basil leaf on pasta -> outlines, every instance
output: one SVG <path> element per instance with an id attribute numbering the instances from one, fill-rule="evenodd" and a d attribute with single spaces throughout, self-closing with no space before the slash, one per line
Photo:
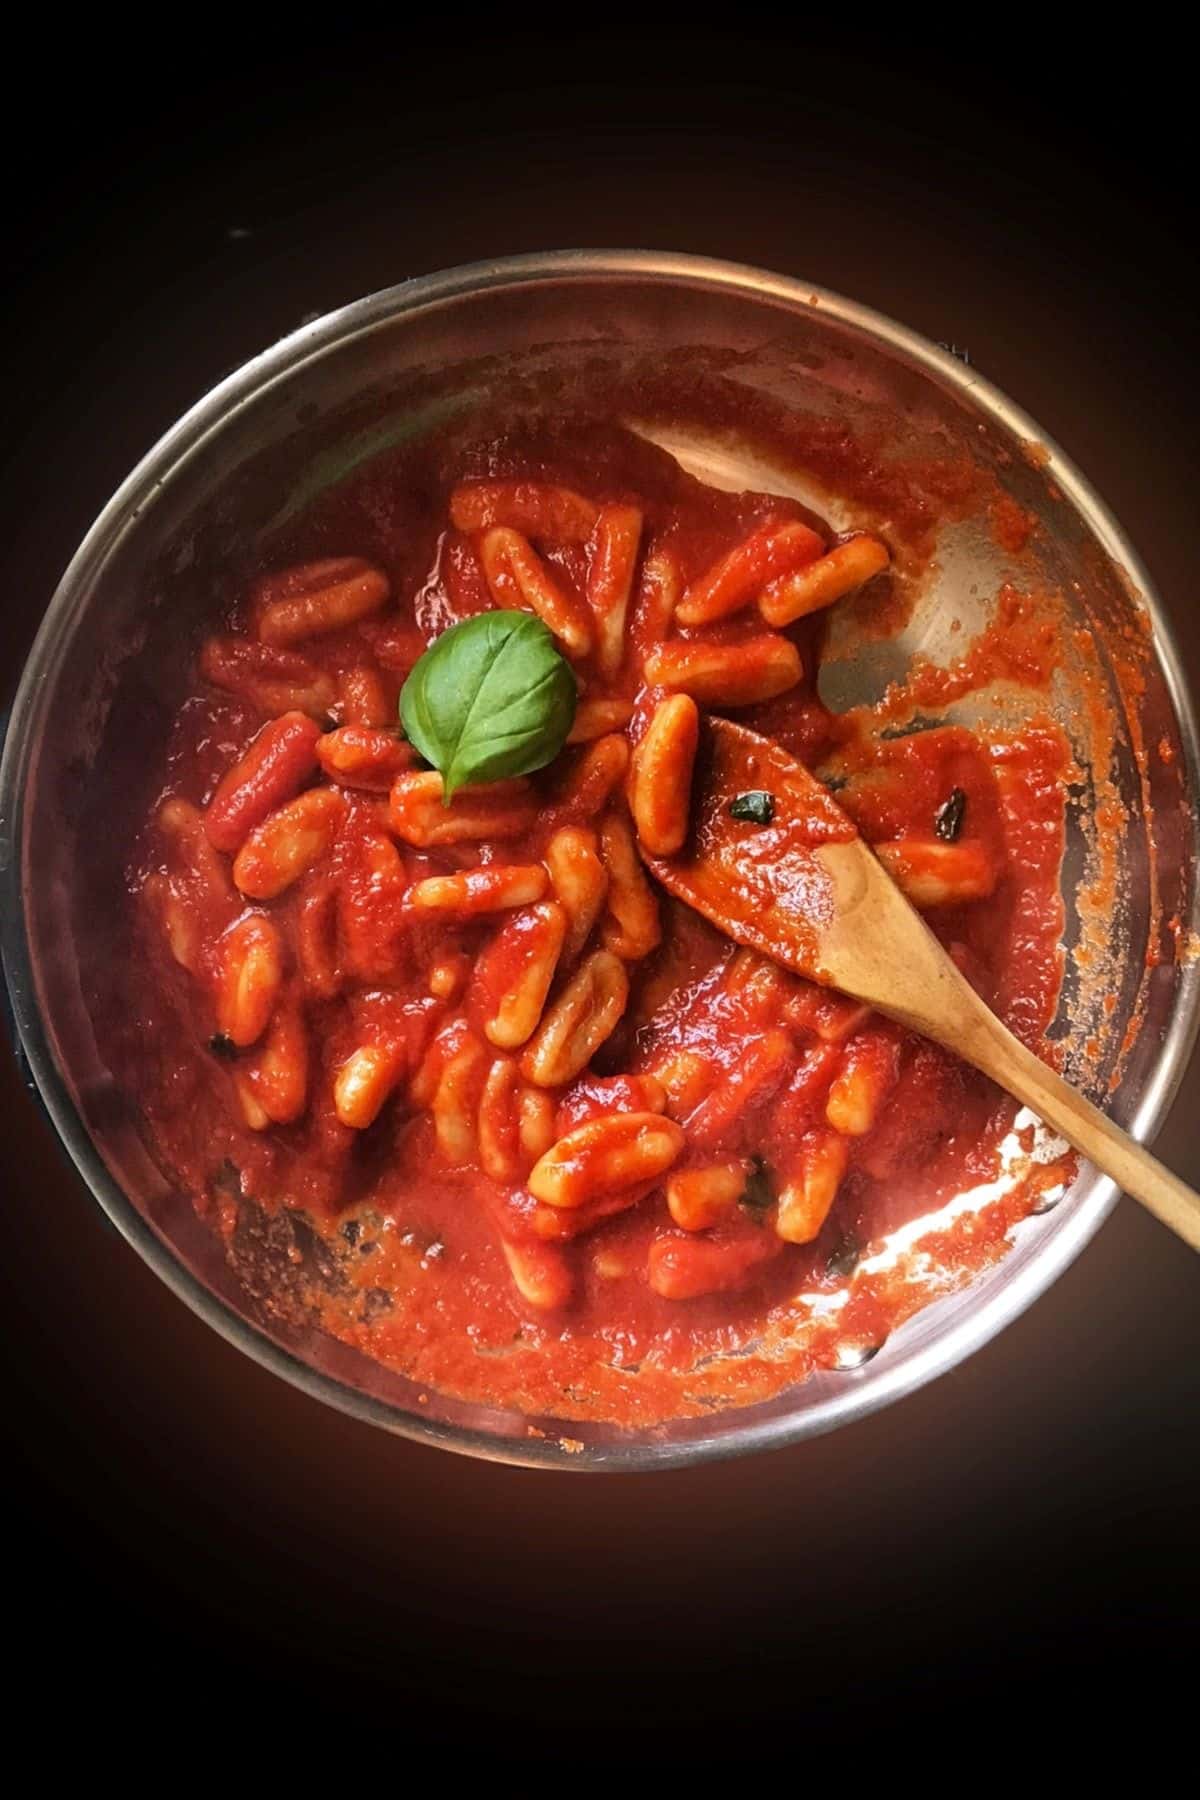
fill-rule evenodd
<path id="1" fill-rule="evenodd" d="M 411 670 L 400 697 L 400 718 L 409 741 L 443 776 L 445 802 L 465 783 L 484 783 L 526 774 L 545 766 L 559 753 L 573 722 L 577 700 L 576 680 L 542 620 L 523 612 L 496 610 L 477 615 L 442 633 Z"/>

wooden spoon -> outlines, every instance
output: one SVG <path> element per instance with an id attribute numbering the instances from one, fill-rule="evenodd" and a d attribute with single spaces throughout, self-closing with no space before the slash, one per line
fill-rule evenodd
<path id="1" fill-rule="evenodd" d="M 821 783 L 777 745 L 730 721 L 713 717 L 704 727 L 693 780 L 691 832 L 683 849 L 671 858 L 644 858 L 661 883 L 730 936 L 813 981 L 837 988 L 956 1052 L 1025 1104 L 1196 1250 L 1200 1248 L 1200 1197 L 1022 1045 L 983 1003 Z M 738 796 L 769 794 L 771 817 L 765 824 L 730 814 Z M 743 802 L 738 811 L 765 814 L 765 802 Z"/>

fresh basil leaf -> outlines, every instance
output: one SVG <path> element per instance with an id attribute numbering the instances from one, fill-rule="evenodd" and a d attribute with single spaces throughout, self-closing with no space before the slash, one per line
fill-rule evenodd
<path id="1" fill-rule="evenodd" d="M 765 826 L 771 823 L 774 817 L 775 803 L 773 795 L 765 790 L 751 790 L 735 797 L 729 804 L 728 811 L 733 818 Z"/>
<path id="2" fill-rule="evenodd" d="M 544 623 L 534 615 L 498 609 L 477 615 L 445 631 L 417 662 L 405 682 L 400 699 L 401 722 L 409 741 L 442 774 L 445 803 L 464 783 L 496 781 L 529 773 L 550 763 L 562 747 L 573 722 L 577 700 L 576 680 Z"/>
<path id="3" fill-rule="evenodd" d="M 935 817 L 935 833 L 940 840 L 950 843 L 957 841 L 962 829 L 968 797 L 962 789 L 956 787 L 951 792 L 950 796 L 938 811 Z"/>

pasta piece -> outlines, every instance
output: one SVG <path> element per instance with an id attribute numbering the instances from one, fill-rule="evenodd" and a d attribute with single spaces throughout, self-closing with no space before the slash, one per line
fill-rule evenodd
<path id="1" fill-rule="evenodd" d="M 597 951 L 584 960 L 545 1014 L 523 1053 L 520 1066 L 527 1080 L 540 1087 L 558 1087 L 573 1079 L 587 1064 L 597 1049 L 611 1034 L 625 1011 L 629 989 L 628 978 L 620 959 L 606 951 Z"/>
<path id="2" fill-rule="evenodd" d="M 413 771 L 400 775 L 390 790 L 389 825 L 397 836 L 420 849 L 469 841 L 500 840 L 525 834 L 537 820 L 537 803 L 529 784 L 521 778 L 459 788 L 448 805 L 443 803 L 443 778 L 435 771 Z"/>
<path id="3" fill-rule="evenodd" d="M 625 1279 L 634 1273 L 634 1267 L 628 1254 L 619 1250 L 608 1244 L 603 1244 L 593 1253 L 591 1265 L 594 1273 L 599 1279 L 606 1281 Z"/>
<path id="4" fill-rule="evenodd" d="M 390 675 L 401 678 L 391 684 L 391 691 L 396 692 L 428 647 L 426 635 L 416 626 L 393 615 L 385 621 L 369 621 L 359 629 L 369 641 L 372 656 Z M 388 706 L 385 716 L 376 722 L 383 725 L 394 724 L 398 708 L 393 704 Z"/>
<path id="5" fill-rule="evenodd" d="M 211 684 L 245 700 L 265 714 L 276 716 L 298 710 L 319 721 L 326 717 L 337 700 L 334 679 L 302 655 L 235 637 L 213 637 L 204 642 L 199 659 L 200 674 Z"/>
<path id="6" fill-rule="evenodd" d="M 155 871 L 146 879 L 145 896 L 158 914 L 174 959 L 191 973 L 200 974 L 207 969 L 209 948 L 241 910 L 241 901 L 231 881 L 226 860 L 214 850 L 206 835 L 202 813 L 190 803 L 175 795 L 163 803 L 156 818 L 163 845 L 164 869 Z"/>
<path id="7" fill-rule="evenodd" d="M 783 1016 L 794 1029 L 811 1032 L 823 1042 L 834 1043 L 843 1041 L 863 1026 L 871 1016 L 871 1009 L 864 1004 L 805 980 L 794 979 L 783 1005 Z"/>
<path id="8" fill-rule="evenodd" d="M 476 1153 L 476 1100 L 486 1058 L 483 1046 L 472 1036 L 467 1036 L 458 1052 L 446 1062 L 431 1107 L 438 1146 L 449 1163 L 461 1165 L 470 1162 Z"/>
<path id="9" fill-rule="evenodd" d="M 652 648 L 666 639 L 671 629 L 684 584 L 678 558 L 668 548 L 658 548 L 649 553 L 644 562 L 634 619 L 633 634 L 639 646 Z"/>
<path id="10" fill-rule="evenodd" d="M 290 711 L 262 728 L 238 762 L 223 776 L 204 814 L 205 831 L 214 848 L 231 853 L 237 850 L 250 831 L 278 806 L 296 795 L 316 768 L 320 728 L 302 711 Z"/>
<path id="11" fill-rule="evenodd" d="M 659 702 L 633 758 L 631 786 L 631 808 L 639 839 L 651 856 L 670 856 L 682 848 L 688 833 L 692 772 L 699 741 L 699 713 L 694 701 L 687 694 L 675 694 Z"/>
<path id="12" fill-rule="evenodd" d="M 528 1219 L 529 1227 L 535 1237 L 543 1241 L 563 1243 L 587 1234 L 606 1221 L 637 1206 L 655 1184 L 643 1183 L 575 1208 L 561 1208 L 537 1201 Z"/>
<path id="13" fill-rule="evenodd" d="M 190 802 L 177 795 L 172 795 L 162 802 L 157 813 L 156 822 L 161 832 L 174 843 L 182 844 L 186 847 L 190 842 L 199 845 L 198 831 L 202 828 L 203 817 L 199 810 Z"/>
<path id="14" fill-rule="evenodd" d="M 485 1174 L 498 1183 L 516 1183 L 532 1164 L 523 1166 L 518 1131 L 518 1098 L 522 1083 L 520 1071 L 510 1059 L 502 1057 L 492 1063 L 482 1090 L 478 1118 L 478 1139 L 480 1162 Z"/>
<path id="15" fill-rule="evenodd" d="M 273 647 L 288 647 L 303 640 L 343 629 L 382 610 L 390 596 L 390 583 L 385 573 L 362 558 L 353 556 L 321 559 L 266 577 L 258 585 L 255 597 L 259 641 Z"/>
<path id="16" fill-rule="evenodd" d="M 337 891 L 330 883 L 322 882 L 302 894 L 296 911 L 295 942 L 300 972 L 307 993 L 314 998 L 330 999 L 340 991 L 344 977 L 338 959 L 337 926 Z"/>
<path id="17" fill-rule="evenodd" d="M 794 1051 L 790 1034 L 774 1028 L 751 1041 L 738 1061 L 702 1103 L 688 1121 L 689 1139 L 698 1145 L 721 1143 L 750 1107 L 760 1104 L 784 1079 L 794 1061 Z"/>
<path id="18" fill-rule="evenodd" d="M 366 1130 L 375 1120 L 404 1073 L 405 1057 L 402 1048 L 393 1045 L 367 1044 L 354 1051 L 339 1070 L 334 1087 L 335 1108 L 338 1119 L 345 1125 L 359 1131 Z"/>
<path id="19" fill-rule="evenodd" d="M 442 1000 L 453 1001 L 459 998 L 464 991 L 470 974 L 471 965 L 469 960 L 463 953 L 451 952 L 440 957 L 430 969 L 428 979 L 428 991 L 434 997 Z"/>
<path id="20" fill-rule="evenodd" d="M 254 1131 L 260 1132 L 268 1130 L 272 1122 L 269 1115 L 259 1101 L 246 1071 L 234 1071 L 234 1085 L 243 1119 L 247 1126 Z"/>
<path id="21" fill-rule="evenodd" d="M 777 1099 L 776 1123 L 786 1121 L 788 1126 L 803 1131 L 814 1110 L 823 1108 L 833 1081 L 843 1065 L 843 1047 L 837 1042 L 824 1042 L 819 1039 L 804 1046 L 799 1052 L 784 1089 Z"/>
<path id="22" fill-rule="evenodd" d="M 396 777 L 413 766 L 414 758 L 411 747 L 390 730 L 361 725 L 345 724 L 321 736 L 316 746 L 316 756 L 326 776 L 341 785 L 373 792 L 388 793 Z"/>
<path id="23" fill-rule="evenodd" d="M 461 1043 L 469 1028 L 466 1019 L 459 1017 L 445 1025 L 430 1042 L 415 1069 L 409 1085 L 408 1096 L 414 1108 L 428 1109 L 435 1093 L 444 1063 Z"/>
<path id="24" fill-rule="evenodd" d="M 801 522 L 782 522 L 776 519 L 767 522 L 722 558 L 687 589 L 675 612 L 679 623 L 689 629 L 726 616 L 749 604 L 767 583 L 821 556 L 824 544 L 816 533 Z"/>
<path id="25" fill-rule="evenodd" d="M 566 741 L 568 745 L 589 743 L 610 733 L 621 732 L 632 717 L 633 707 L 630 701 L 620 698 L 605 698 L 598 697 L 579 700 L 571 728 Z"/>
<path id="26" fill-rule="evenodd" d="M 480 1160 L 484 1171 L 497 1183 L 512 1184 L 523 1180 L 535 1162 L 553 1140 L 553 1105 L 549 1096 L 526 1085 L 515 1062 L 505 1056 L 493 1061 L 483 1088 L 478 1115 L 478 1136 Z"/>
<path id="27" fill-rule="evenodd" d="M 771 1231 L 750 1227 L 745 1234 L 723 1240 L 698 1237 L 662 1237 L 650 1245 L 646 1271 L 651 1289 L 665 1299 L 684 1300 L 740 1289 L 752 1279 L 757 1269 L 782 1251 L 782 1241 Z"/>
<path id="28" fill-rule="evenodd" d="M 455 529 L 469 534 L 500 526 L 514 529 L 527 537 L 559 543 L 586 544 L 596 524 L 600 509 L 583 495 L 563 486 L 521 481 L 478 481 L 462 483 L 452 491 L 449 504 L 450 516 Z"/>
<path id="29" fill-rule="evenodd" d="M 368 664 L 360 664 L 342 672 L 338 677 L 337 688 L 340 718 L 343 726 L 356 726 L 376 729 L 388 726 L 395 717 L 395 709 L 389 705 L 387 693 L 381 675 Z"/>
<path id="30" fill-rule="evenodd" d="M 780 1189 L 775 1214 L 775 1231 L 782 1240 L 797 1244 L 810 1243 L 818 1236 L 833 1205 L 849 1161 L 849 1147 L 845 1138 L 836 1132 L 811 1133 L 801 1145 L 801 1171 L 789 1177 Z"/>
<path id="31" fill-rule="evenodd" d="M 309 1058 L 307 1035 L 300 1007 L 294 1000 L 283 1000 L 276 1009 L 264 1043 L 252 1059 L 237 1071 L 239 1091 L 244 1087 L 247 1095 L 267 1123 L 288 1124 L 298 1119 L 306 1108 Z M 244 1101 L 247 1120 L 256 1129 L 266 1129 L 265 1125 L 254 1125 Z"/>
<path id="32" fill-rule="evenodd" d="M 222 884 L 209 880 L 206 872 L 187 861 L 187 845 L 171 845 L 169 873 L 154 870 L 145 880 L 144 896 L 161 923 L 174 959 L 192 974 L 211 973 L 211 946 L 240 910 L 241 903 L 224 870 L 217 871 Z M 216 855 L 204 839 L 204 850 L 217 861 Z M 197 813 L 197 836 L 204 838 Z"/>
<path id="33" fill-rule="evenodd" d="M 623 960 L 638 961 L 647 955 L 660 942 L 661 930 L 658 902 L 643 869 L 629 825 L 619 813 L 610 810 L 601 823 L 601 853 L 609 878 L 606 909 L 601 934 L 605 947 Z"/>
<path id="34" fill-rule="evenodd" d="M 732 1216 L 746 1185 L 748 1166 L 744 1160 L 734 1159 L 675 1172 L 670 1176 L 666 1187 L 667 1205 L 674 1223 L 690 1232 L 706 1230 Z"/>
<path id="35" fill-rule="evenodd" d="M 973 839 L 962 839 L 953 844 L 931 839 L 909 837 L 872 846 L 884 868 L 914 905 L 923 909 L 963 904 L 987 898 L 995 889 L 997 873 L 992 857 L 983 842 Z"/>
<path id="36" fill-rule="evenodd" d="M 666 1093 L 661 1083 L 650 1074 L 626 1074 L 599 1078 L 585 1073 L 570 1089 L 557 1108 L 555 1137 L 561 1137 L 579 1125 L 617 1113 L 663 1113 L 666 1109 Z"/>
<path id="37" fill-rule="evenodd" d="M 567 929 L 560 955 L 560 963 L 572 963 L 581 952 L 603 908 L 609 886 L 609 876 L 597 853 L 598 840 L 594 831 L 581 827 L 564 827 L 553 835 L 546 847 L 545 859 L 554 896 L 566 915 Z"/>
<path id="38" fill-rule="evenodd" d="M 231 912 L 238 902 L 226 864 L 213 847 L 205 831 L 203 816 L 195 806 L 175 795 L 164 801 L 157 815 L 158 826 L 168 843 L 171 871 L 184 880 L 196 901 L 217 914 Z"/>
<path id="39" fill-rule="evenodd" d="M 842 1066 L 830 1088 L 824 1112 L 829 1125 L 844 1136 L 861 1137 L 869 1132 L 877 1119 L 881 1106 L 895 1084 L 899 1073 L 899 1051 L 895 1036 L 888 1028 L 878 1027 L 861 1031 L 846 1044 Z"/>
<path id="40" fill-rule="evenodd" d="M 609 734 L 592 741 L 575 756 L 558 788 L 553 810 L 553 817 L 564 822 L 583 822 L 599 813 L 625 778 L 629 766 L 630 754 L 627 740 L 621 734 Z"/>
<path id="41" fill-rule="evenodd" d="M 666 1097 L 666 1109 L 676 1120 L 687 1118 L 712 1086 L 714 1072 L 709 1062 L 694 1050 L 679 1050 L 653 1065 L 652 1071 L 664 1089 Z"/>
<path id="42" fill-rule="evenodd" d="M 528 904 L 540 900 L 548 885 L 548 876 L 542 864 L 503 866 L 494 864 L 453 875 L 427 878 L 415 884 L 408 892 L 406 904 L 422 915 L 452 915 L 464 919 Z"/>
<path id="43" fill-rule="evenodd" d="M 799 653 L 789 639 L 775 634 L 763 634 L 732 643 L 712 643 L 676 640 L 660 645 L 646 657 L 645 676 L 648 683 L 688 694 L 698 703 L 717 708 L 738 708 L 766 701 L 788 690 L 801 680 L 803 670 Z"/>
<path id="44" fill-rule="evenodd" d="M 173 890 L 166 876 L 156 871 L 147 876 L 143 889 L 144 898 L 159 918 L 174 960 L 191 974 L 198 971 L 201 958 L 201 936 L 199 924 L 194 914 Z"/>
<path id="45" fill-rule="evenodd" d="M 479 554 L 492 599 L 499 608 L 531 611 L 538 615 L 573 657 L 585 657 L 592 649 L 593 635 L 591 621 L 581 604 L 565 591 L 524 535 L 508 528 L 498 526 L 487 531 L 479 542 Z"/>
<path id="46" fill-rule="evenodd" d="M 249 834 L 236 857 L 233 868 L 234 881 L 241 892 L 254 900 L 266 901 L 277 897 L 330 850 L 344 816 L 345 806 L 341 796 L 331 788 L 315 788 L 275 811 Z"/>
<path id="47" fill-rule="evenodd" d="M 337 891 L 339 948 L 347 973 L 361 980 L 394 980 L 398 971 L 399 935 L 405 922 L 406 873 L 396 845 L 381 832 L 367 829 L 358 831 L 339 851 L 340 866 Z"/>
<path id="48" fill-rule="evenodd" d="M 873 1010 L 865 1004 L 853 1001 L 844 996 L 828 993 L 826 997 L 828 1001 L 841 1003 L 835 1006 L 831 1004 L 827 1011 L 823 1011 L 814 1019 L 814 1031 L 823 1042 L 839 1043 L 861 1030 L 873 1016 Z"/>
<path id="49" fill-rule="evenodd" d="M 596 661 L 601 674 L 611 678 L 617 674 L 624 659 L 626 620 L 636 569 L 644 515 L 638 508 L 627 505 L 606 505 L 601 509 L 593 539 L 588 579 L 587 596 L 595 622 L 596 638 Z"/>
<path id="50" fill-rule="evenodd" d="M 521 1092 L 519 1102 L 518 1134 L 522 1150 L 529 1167 L 549 1149 L 555 1140 L 555 1108 L 553 1096 L 544 1090 L 528 1085 Z"/>
<path id="51" fill-rule="evenodd" d="M 889 565 L 890 557 L 886 545 L 866 534 L 858 534 L 847 539 L 827 554 L 798 570 L 770 583 L 759 596 L 759 609 L 765 621 L 773 627 L 780 627 L 833 603 L 869 580 Z"/>
<path id="52" fill-rule="evenodd" d="M 486 1076 L 487 1058 L 485 1047 L 463 1018 L 452 1022 L 436 1036 L 423 1058 L 409 1089 L 413 1104 L 431 1110 L 438 1147 L 448 1162 L 458 1166 L 472 1161 L 477 1149 L 476 1115 L 478 1102 Z"/>
<path id="53" fill-rule="evenodd" d="M 267 1028 L 281 990 L 284 971 L 284 946 L 279 930 L 270 919 L 254 913 L 243 917 L 228 929 L 219 942 L 216 999 L 217 1024 L 221 1033 L 241 1049 L 253 1045 Z"/>
<path id="54" fill-rule="evenodd" d="M 528 1190 L 544 1204 L 562 1208 L 575 1208 L 659 1177 L 676 1161 L 684 1146 L 684 1133 L 675 1122 L 654 1112 L 618 1114 L 586 1123 L 560 1139 L 534 1166 L 528 1177 Z"/>
<path id="55" fill-rule="evenodd" d="M 517 914 L 501 929 L 477 965 L 477 981 L 485 1035 L 497 1048 L 512 1049 L 525 1043 L 538 1025 L 559 959 L 567 927 L 566 913 L 555 901 L 534 905 Z"/>
<path id="56" fill-rule="evenodd" d="M 560 1310 L 570 1302 L 573 1292 L 573 1278 L 565 1253 L 556 1245 L 549 1243 L 515 1243 L 507 1239 L 501 1239 L 501 1247 L 517 1290 L 523 1300 L 540 1311 Z"/>
<path id="57" fill-rule="evenodd" d="M 780 1013 L 788 994 L 791 978 L 776 964 L 752 949 L 742 948 L 735 952 L 726 969 L 722 984 L 725 994 L 737 995 L 747 1013 Z"/>

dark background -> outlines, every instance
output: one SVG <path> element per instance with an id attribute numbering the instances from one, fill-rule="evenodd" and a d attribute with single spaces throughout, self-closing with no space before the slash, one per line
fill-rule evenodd
<path id="1" fill-rule="evenodd" d="M 9 1344 L 10 1631 L 20 1643 L 21 1719 L 120 1715 L 126 1748 L 132 1722 L 206 1718 L 211 1742 L 231 1719 L 270 1720 L 277 1739 L 353 1747 L 379 1734 L 527 1763 L 567 1753 L 582 1773 L 602 1751 L 661 1762 L 782 1750 L 803 1782 L 802 1745 L 841 1754 L 877 1735 L 919 1760 L 925 1736 L 980 1718 L 990 1740 L 1034 1719 L 1068 1744 L 1132 1734 L 1157 1747 L 1184 1694 L 1197 1586 L 1199 1287 L 1192 1255 L 1128 1201 L 1049 1296 L 973 1361 L 901 1405 L 834 1437 L 762 1459 L 652 1477 L 583 1477 L 495 1468 L 409 1445 L 322 1409 L 241 1358 L 187 1312 L 100 1222 L 4 1054 L 0 1059 L 1 1314 Z M 364 30 L 280 47 L 208 14 L 174 38 L 82 41 L 65 18 L 8 68 L 2 121 L 6 248 L 0 696 L 7 698 L 54 581 L 100 505 L 151 442 L 220 375 L 312 314 L 408 276 L 498 253 L 590 244 L 692 250 L 758 263 L 847 293 L 955 346 L 1031 411 L 1095 481 L 1146 556 L 1200 679 L 1196 616 L 1192 115 L 1186 54 L 1089 32 L 1090 50 L 989 16 L 901 48 L 864 35 L 854 49 L 747 25 L 734 37 L 644 35 L 632 20 L 577 35 L 563 16 L 509 39 L 504 15 L 462 15 L 444 39 Z M 1196 1070 L 1159 1143 L 1174 1167 L 1200 1181 Z"/>

